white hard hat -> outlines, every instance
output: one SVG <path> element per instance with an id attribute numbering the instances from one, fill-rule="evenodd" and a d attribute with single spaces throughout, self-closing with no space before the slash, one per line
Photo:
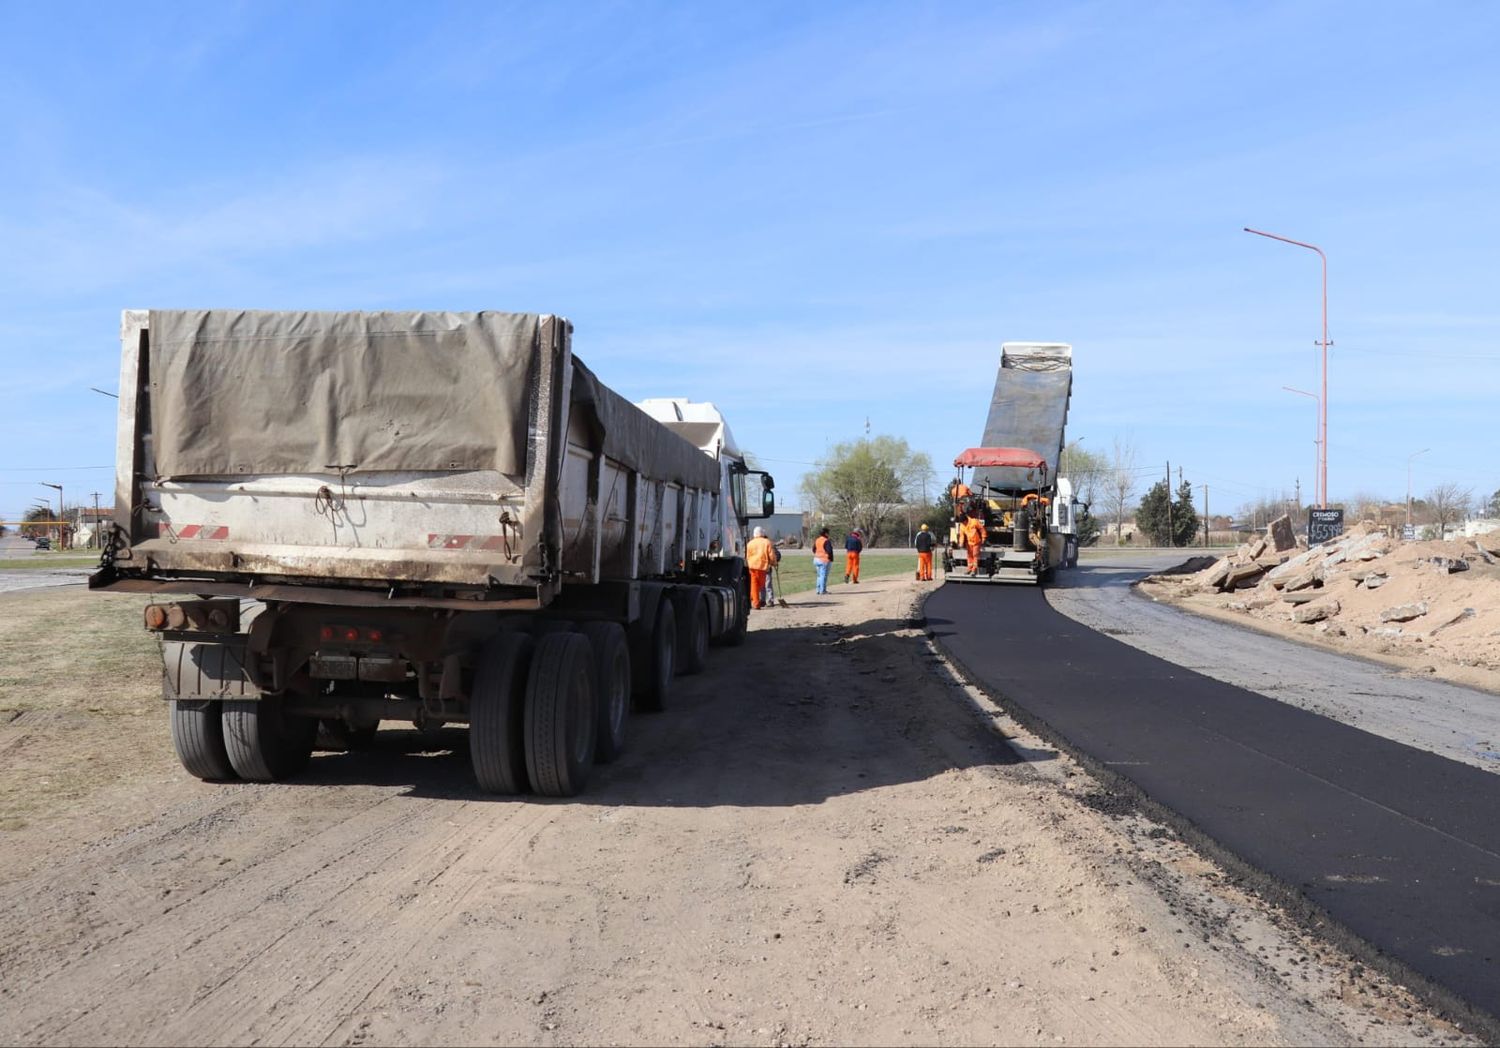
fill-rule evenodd
<path id="1" fill-rule="evenodd" d="M 753 531 L 753 537 L 764 537 L 764 529 L 760 526 L 756 526 Z"/>

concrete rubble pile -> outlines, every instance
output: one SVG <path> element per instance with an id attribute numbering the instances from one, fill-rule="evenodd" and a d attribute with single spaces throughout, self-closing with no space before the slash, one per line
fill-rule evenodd
<path id="1" fill-rule="evenodd" d="M 1333 541 L 1310 548 L 1294 539 L 1290 521 L 1283 516 L 1266 528 L 1266 536 L 1245 544 L 1204 569 L 1191 574 L 1154 576 L 1147 581 L 1168 589 L 1173 599 L 1222 597 L 1209 603 L 1264 621 L 1287 623 L 1293 631 L 1310 630 L 1349 648 L 1387 654 L 1430 652 L 1469 666 L 1500 669 L 1500 534 L 1475 539 L 1405 542 L 1389 537 L 1374 522 L 1361 522 Z"/>

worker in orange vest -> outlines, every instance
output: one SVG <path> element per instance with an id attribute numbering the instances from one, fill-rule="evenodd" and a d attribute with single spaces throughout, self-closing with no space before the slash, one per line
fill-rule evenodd
<path id="1" fill-rule="evenodd" d="M 966 546 L 968 563 L 967 570 L 968 575 L 977 575 L 980 553 L 986 537 L 986 528 L 981 515 L 975 514 L 966 518 L 961 526 L 961 534 Z"/>
<path id="2" fill-rule="evenodd" d="M 773 544 L 765 535 L 762 527 L 756 526 L 752 538 L 746 545 L 746 563 L 750 577 L 750 595 L 752 608 L 759 610 L 765 608 L 764 594 L 767 584 L 768 574 L 775 562 L 776 556 Z"/>
<path id="3" fill-rule="evenodd" d="M 813 542 L 813 561 L 816 579 L 815 593 L 826 595 L 828 575 L 832 563 L 833 551 L 828 527 L 823 527 Z"/>

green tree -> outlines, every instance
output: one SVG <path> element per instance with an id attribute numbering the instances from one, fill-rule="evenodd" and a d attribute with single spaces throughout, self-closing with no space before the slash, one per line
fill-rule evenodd
<path id="1" fill-rule="evenodd" d="M 1500 518 L 1500 489 L 1497 489 L 1489 498 L 1484 507 L 1484 512 L 1485 516 L 1493 518 Z"/>
<path id="2" fill-rule="evenodd" d="M 1102 452 L 1085 450 L 1078 441 L 1072 441 L 1064 449 L 1061 462 L 1061 475 L 1072 482 L 1074 499 L 1081 504 L 1074 522 L 1079 547 L 1096 546 L 1102 531 L 1101 523 L 1092 512 L 1097 498 L 1106 497 L 1113 480 L 1113 464 L 1110 456 Z"/>
<path id="3" fill-rule="evenodd" d="M 904 439 L 884 435 L 839 443 L 830 450 L 820 468 L 805 475 L 800 490 L 808 505 L 833 527 L 861 530 L 867 546 L 879 546 L 882 537 L 891 538 L 893 523 L 901 516 L 901 542 L 905 542 L 905 517 L 898 512 L 920 495 L 923 478 L 932 471 L 930 456 L 912 451 Z"/>
<path id="4" fill-rule="evenodd" d="M 1078 546 L 1082 548 L 1097 545 L 1102 532 L 1102 524 L 1090 511 L 1087 504 L 1080 504 L 1074 523 Z"/>
<path id="5" fill-rule="evenodd" d="M 1136 515 L 1137 525 L 1159 545 L 1184 546 L 1193 543 L 1198 529 L 1199 519 L 1193 505 L 1191 484 L 1184 480 L 1179 487 L 1176 500 L 1171 502 L 1169 514 L 1169 496 L 1166 481 L 1162 480 L 1153 485 L 1142 500 Z"/>

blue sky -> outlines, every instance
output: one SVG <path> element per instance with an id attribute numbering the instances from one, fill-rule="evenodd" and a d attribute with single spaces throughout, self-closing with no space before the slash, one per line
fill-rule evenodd
<path id="1" fill-rule="evenodd" d="M 1422 448 L 1413 488 L 1454 480 L 1486 495 L 1500 487 L 1500 293 L 1500 120 L 1500 5 L 1478 3 L 1100 4 L 256 4 L 2 6 L 0 27 L 9 43 L 0 81 L 0 514 L 18 514 L 52 482 L 107 494 L 114 446 L 113 402 L 88 390 L 118 386 L 118 312 L 125 307 L 488 309 L 563 313 L 575 322 L 575 351 L 628 397 L 678 395 L 718 402 L 741 441 L 777 473 L 783 503 L 794 503 L 798 475 L 834 442 L 872 431 L 902 436 L 941 465 L 979 439 L 1003 340 L 1071 341 L 1077 364 L 1070 433 L 1095 450 L 1127 437 L 1145 466 L 1170 459 L 1222 509 L 1312 482 L 1314 403 L 1280 387 L 1316 388 L 1319 276 L 1316 255 L 1242 233 L 1246 224 L 1322 245 L 1330 256 L 1330 494 L 1404 494 L 1408 453 Z"/>

